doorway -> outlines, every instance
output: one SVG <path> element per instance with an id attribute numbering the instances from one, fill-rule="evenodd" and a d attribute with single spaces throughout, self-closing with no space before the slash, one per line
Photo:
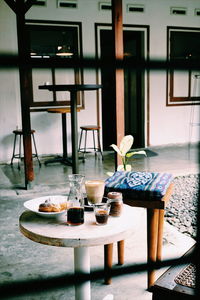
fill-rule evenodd
<path id="1" fill-rule="evenodd" d="M 145 144 L 145 75 L 144 71 L 136 70 L 133 68 L 128 68 L 124 70 L 125 120 L 125 133 L 126 135 L 130 134 L 134 136 L 134 148 L 143 148 Z M 114 69 L 103 66 L 101 70 L 101 82 L 103 86 L 102 93 L 102 128 L 103 150 L 111 150 L 110 145 L 116 141 L 116 130 L 114 124 L 116 123 L 115 108 L 115 101 L 114 97 L 115 93 L 114 88 Z M 123 33 L 124 49 L 124 57 L 130 65 L 136 61 L 145 59 L 145 30 L 129 30 L 124 29 Z M 99 57 L 108 60 L 112 59 L 112 32 L 110 28 L 104 28 L 99 29 Z"/>

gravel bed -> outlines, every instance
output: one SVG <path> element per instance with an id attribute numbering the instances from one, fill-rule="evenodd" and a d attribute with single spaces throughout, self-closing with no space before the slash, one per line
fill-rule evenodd
<path id="1" fill-rule="evenodd" d="M 181 176 L 175 177 L 174 182 L 174 191 L 166 208 L 165 213 L 165 220 L 175 227 L 181 232 L 195 239 L 196 238 L 197 224 L 197 208 L 198 204 L 199 186 L 200 179 L 199 175 L 189 175 L 185 176 Z"/>

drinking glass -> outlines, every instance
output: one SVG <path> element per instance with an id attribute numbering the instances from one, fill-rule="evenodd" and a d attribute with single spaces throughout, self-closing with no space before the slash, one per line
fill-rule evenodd
<path id="1" fill-rule="evenodd" d="M 87 200 L 90 205 L 96 204 L 97 203 L 101 203 L 104 194 L 105 182 L 102 180 L 89 180 L 85 182 L 85 187 L 87 196 Z"/>
<path id="2" fill-rule="evenodd" d="M 94 211 L 96 220 L 96 224 L 99 225 L 106 225 L 108 220 L 110 209 L 110 204 L 108 203 L 96 203 L 98 204 L 94 204 Z"/>

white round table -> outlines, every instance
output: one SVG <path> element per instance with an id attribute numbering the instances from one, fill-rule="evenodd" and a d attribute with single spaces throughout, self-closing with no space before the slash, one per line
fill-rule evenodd
<path id="1" fill-rule="evenodd" d="M 66 226 L 66 216 L 62 215 L 59 219 L 44 218 L 31 211 L 24 211 L 20 217 L 19 222 L 20 230 L 24 236 L 36 242 L 53 246 L 66 247 L 70 247 L 74 248 L 74 266 L 75 272 L 79 273 L 90 274 L 90 259 L 89 246 L 105 245 L 126 239 L 132 232 L 137 230 L 140 222 L 140 218 L 141 214 L 138 208 L 131 207 L 127 205 L 124 205 L 122 215 L 119 217 L 109 217 L 107 224 L 102 226 L 96 225 L 95 220 L 94 212 L 85 212 L 85 223 L 79 226 Z M 90 280 L 75 286 L 75 294 L 76 300 L 91 300 Z"/>

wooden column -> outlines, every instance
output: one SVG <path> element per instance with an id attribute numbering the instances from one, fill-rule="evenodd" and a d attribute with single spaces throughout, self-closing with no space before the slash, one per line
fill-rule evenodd
<path id="1" fill-rule="evenodd" d="M 115 80 L 116 102 L 116 142 L 118 146 L 121 140 L 125 134 L 124 115 L 124 73 L 123 69 L 121 69 L 117 68 L 116 70 L 115 68 Z M 123 31 L 122 8 L 122 0 L 112 0 L 112 27 L 114 39 L 114 55 L 116 60 L 123 60 L 124 51 L 123 48 Z M 122 164 L 121 159 L 121 157 L 117 155 L 115 163 L 115 167 L 117 167 L 117 165 Z"/>
<path id="2" fill-rule="evenodd" d="M 29 100 L 32 95 L 32 89 L 30 77 L 30 71 L 27 66 L 27 62 L 29 58 L 26 32 L 25 29 L 25 14 L 29 9 L 32 5 L 32 0 L 27 0 L 25 3 L 24 0 L 20 0 L 16 1 L 12 0 L 4 0 L 9 6 L 16 14 L 17 22 L 17 30 L 18 46 L 19 68 L 20 85 L 21 101 L 22 124 L 23 134 L 24 156 L 25 181 L 25 187 L 28 188 L 31 186 L 31 183 L 34 179 L 33 165 L 32 156 L 31 131 L 30 113 L 29 104 Z"/>

